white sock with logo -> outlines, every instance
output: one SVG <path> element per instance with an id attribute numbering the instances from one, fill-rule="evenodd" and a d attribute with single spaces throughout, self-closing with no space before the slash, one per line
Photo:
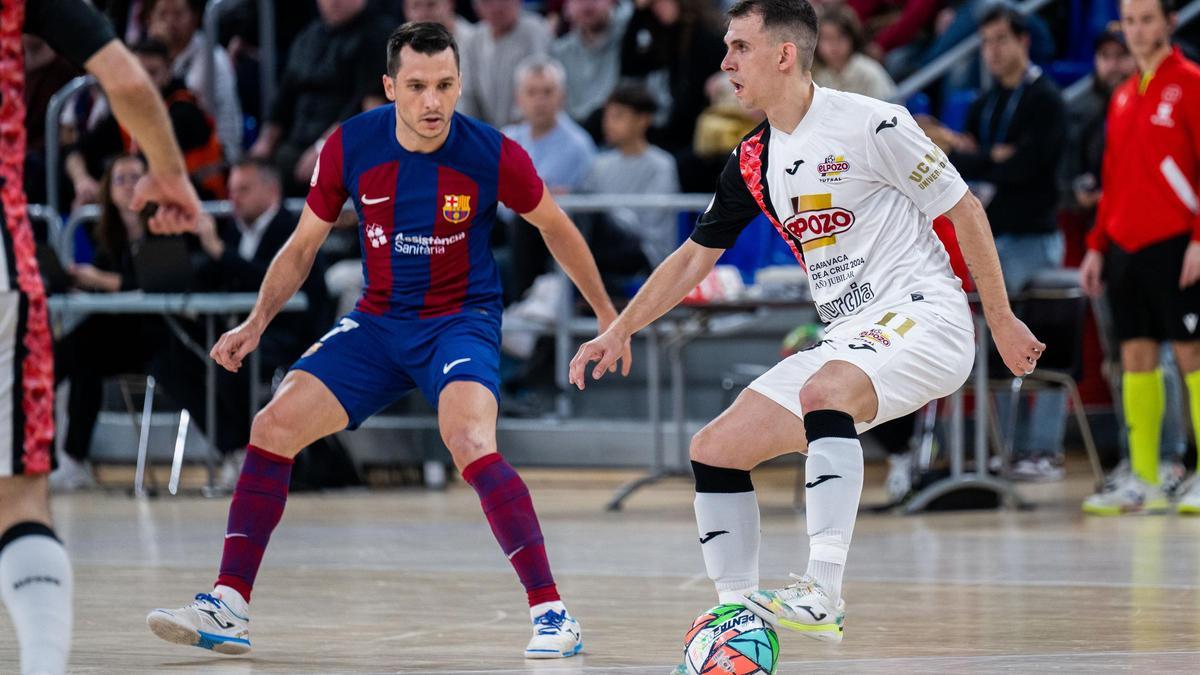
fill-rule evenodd
<path id="1" fill-rule="evenodd" d="M 714 581 L 720 603 L 742 603 L 747 593 L 759 589 L 758 560 L 761 534 L 758 502 L 747 471 L 709 466 L 693 461 L 693 469 L 696 476 L 697 491 L 694 504 L 702 553 L 708 577 Z"/>
<path id="2" fill-rule="evenodd" d="M 25 522 L 13 526 L 0 539 L 0 592 L 16 630 L 20 651 L 21 670 L 22 674 L 65 673 L 69 653 L 73 614 L 72 602 L 73 584 L 72 570 L 65 549 L 48 526 L 39 523 Z"/>
<path id="3" fill-rule="evenodd" d="M 862 449 L 854 428 L 853 419 L 845 413 L 831 410 L 818 410 L 806 414 L 804 419 L 808 441 L 808 457 L 805 467 L 806 491 L 806 514 L 810 551 L 807 573 L 817 581 L 836 605 L 841 596 L 842 579 L 862 491 L 864 466 Z"/>

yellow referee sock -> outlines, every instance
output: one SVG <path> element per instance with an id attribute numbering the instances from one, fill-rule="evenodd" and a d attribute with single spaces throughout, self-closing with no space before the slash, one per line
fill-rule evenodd
<path id="1" fill-rule="evenodd" d="M 1190 418 L 1194 434 L 1200 448 L 1200 370 L 1184 375 L 1184 380 L 1188 391 L 1189 401 Z"/>
<path id="2" fill-rule="evenodd" d="M 1157 485 L 1161 430 L 1165 409 L 1165 387 L 1160 369 L 1149 372 L 1123 373 L 1123 402 L 1126 422 L 1129 432 L 1129 451 L 1133 474 L 1151 485 Z M 1192 390 L 1193 380 L 1188 376 L 1188 388 Z M 1197 407 L 1193 404 L 1193 419 L 1197 412 Z M 1195 386 L 1200 387 L 1200 379 L 1196 379 Z"/>

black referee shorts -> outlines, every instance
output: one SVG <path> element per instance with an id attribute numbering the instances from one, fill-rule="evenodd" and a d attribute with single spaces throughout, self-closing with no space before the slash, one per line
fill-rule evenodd
<path id="1" fill-rule="evenodd" d="M 1181 290 L 1179 284 L 1183 259 L 1191 238 L 1186 235 L 1156 243 L 1131 253 L 1112 245 L 1105 266 L 1105 281 L 1117 338 L 1121 341 L 1146 337 L 1158 341 L 1194 341 L 1200 338 L 1200 283 Z"/>

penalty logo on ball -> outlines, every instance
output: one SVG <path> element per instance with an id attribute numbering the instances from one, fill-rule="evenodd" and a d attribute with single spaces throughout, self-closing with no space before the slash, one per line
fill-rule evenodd
<path id="1" fill-rule="evenodd" d="M 696 618 L 684 641 L 684 660 L 688 674 L 703 675 L 748 675 L 761 674 L 770 675 L 775 672 L 779 651 L 778 639 L 774 629 L 740 604 L 725 604 L 713 608 Z"/>

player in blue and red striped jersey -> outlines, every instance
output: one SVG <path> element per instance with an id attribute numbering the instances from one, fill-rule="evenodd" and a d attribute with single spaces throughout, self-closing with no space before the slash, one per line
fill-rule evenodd
<path id="1" fill-rule="evenodd" d="M 154 633 L 165 640 L 235 654 L 249 651 L 248 602 L 265 547 L 283 512 L 293 459 L 306 444 L 345 428 L 350 429 L 415 388 L 437 407 L 441 436 L 466 481 L 477 491 L 493 533 L 527 591 L 535 632 L 525 652 L 527 659 L 574 656 L 582 646 L 580 627 L 558 597 L 530 494 L 520 477 L 496 451 L 495 431 L 499 377 L 501 286 L 489 244 L 499 202 L 513 209 L 540 230 L 549 248 L 606 327 L 616 315 L 583 237 L 550 196 L 523 149 L 494 129 L 453 111 L 461 91 L 457 45 L 442 25 L 410 22 L 396 30 L 389 41 L 385 93 L 394 103 L 346 120 L 324 143 L 298 228 L 270 266 L 253 313 L 243 324 L 221 337 L 211 356 L 226 369 L 237 370 L 285 301 L 296 292 L 348 197 L 359 215 L 365 286 L 360 303 L 297 362 L 267 406 L 254 419 L 246 460 L 232 500 L 220 572 L 214 589 L 180 610 L 154 610 L 146 619 Z M 627 343 L 623 372 L 629 367 Z"/>

